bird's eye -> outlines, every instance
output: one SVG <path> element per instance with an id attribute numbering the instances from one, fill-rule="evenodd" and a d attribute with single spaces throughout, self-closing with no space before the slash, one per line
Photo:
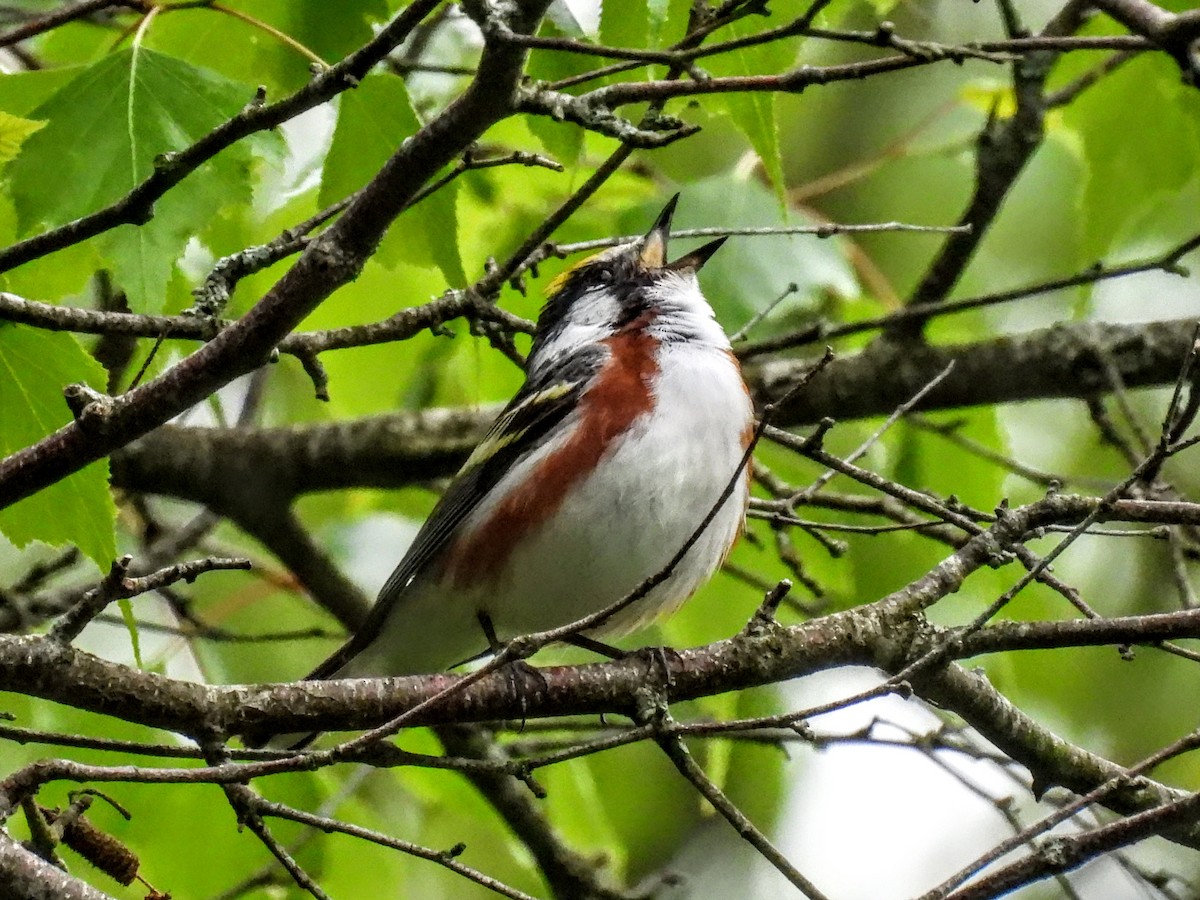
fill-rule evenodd
<path id="1" fill-rule="evenodd" d="M 614 278 L 614 273 L 608 266 L 600 266 L 595 271 L 594 276 L 597 282 L 601 284 L 608 284 L 612 282 Z"/>

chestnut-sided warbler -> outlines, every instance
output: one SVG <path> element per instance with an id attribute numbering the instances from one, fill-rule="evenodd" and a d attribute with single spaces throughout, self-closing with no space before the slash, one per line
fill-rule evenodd
<path id="1" fill-rule="evenodd" d="M 665 256 L 675 196 L 642 239 L 607 250 L 574 266 L 551 283 L 527 362 L 526 381 L 459 472 L 386 583 L 362 628 L 307 677 L 314 679 L 431 673 L 487 653 L 490 642 L 565 625 L 615 604 L 667 564 L 689 540 L 735 477 L 735 488 L 668 578 L 588 636 L 623 633 L 678 608 L 721 564 L 744 524 L 749 479 L 738 470 L 754 428 L 752 405 L 729 342 L 699 288 L 696 273 L 725 239 L 714 241 L 670 263 Z"/>

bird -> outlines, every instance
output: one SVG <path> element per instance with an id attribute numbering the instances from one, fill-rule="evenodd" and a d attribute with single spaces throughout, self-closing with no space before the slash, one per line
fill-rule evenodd
<path id="1" fill-rule="evenodd" d="M 452 481 L 381 590 L 364 623 L 349 640 L 307 676 L 306 680 L 434 673 L 485 655 L 510 638 L 570 624 L 615 604 L 665 568 L 716 509 L 692 545 L 661 583 L 582 638 L 583 643 L 628 633 L 674 611 L 716 572 L 743 529 L 750 490 L 745 456 L 753 438 L 754 408 L 729 341 L 700 289 L 696 274 L 726 239 L 721 237 L 669 263 L 666 251 L 678 194 L 674 195 L 642 238 L 607 249 L 571 267 L 549 284 L 526 363 L 526 380 Z"/>

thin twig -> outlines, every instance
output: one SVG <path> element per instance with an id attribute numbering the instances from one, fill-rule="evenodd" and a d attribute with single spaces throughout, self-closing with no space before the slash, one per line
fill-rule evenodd
<path id="1" fill-rule="evenodd" d="M 1110 266 L 1096 265 L 1076 274 L 1013 289 L 960 300 L 914 304 L 882 316 L 834 325 L 820 322 L 793 333 L 748 344 L 738 348 L 739 358 L 746 359 L 768 353 L 887 328 L 914 320 L 925 320 L 1033 297 L 1060 290 L 1148 272 L 1162 271 L 1182 276 L 1187 275 L 1178 262 L 1182 257 L 1200 247 L 1200 234 L 1197 234 L 1160 255 Z"/>
<path id="2" fill-rule="evenodd" d="M 786 299 L 799 291 L 798 283 L 792 282 L 771 302 L 759 310 L 740 328 L 729 338 L 730 342 L 735 344 L 745 339 L 748 333 L 756 327 L 768 316 Z"/>
<path id="3" fill-rule="evenodd" d="M 953 371 L 954 364 L 952 360 L 941 372 L 928 382 L 916 393 L 893 411 L 881 425 L 844 459 L 845 463 L 852 464 L 867 453 L 893 425 L 910 412 Z M 810 485 L 795 496 L 793 505 L 798 505 L 808 501 L 838 474 L 834 469 L 826 469 Z"/>
<path id="4" fill-rule="evenodd" d="M 127 555 L 115 562 L 100 585 L 84 594 L 77 604 L 60 619 L 49 632 L 49 638 L 57 642 L 68 643 L 75 639 L 89 623 L 112 602 L 119 599 L 128 599 L 166 586 L 181 580 L 191 582 L 204 573 L 223 570 L 248 570 L 251 566 L 249 559 L 211 557 L 173 565 L 142 577 L 129 577 L 127 573 L 133 559 Z"/>
<path id="5" fill-rule="evenodd" d="M 688 750 L 682 739 L 677 736 L 662 732 L 656 735 L 656 741 L 675 767 L 751 846 L 805 896 L 813 900 L 826 900 L 826 895 L 798 870 L 724 793 L 707 775 Z M 660 704 L 653 714 L 651 721 L 669 724 L 673 721 L 664 704 Z"/>
<path id="6" fill-rule="evenodd" d="M 460 845 L 445 851 L 434 850 L 336 819 L 305 812 L 283 804 L 269 801 L 255 795 L 250 804 L 257 815 L 281 818 L 300 823 L 327 833 L 341 833 L 438 864 L 482 887 L 514 900 L 537 900 L 533 897 L 455 860 L 466 847 Z"/>
<path id="7" fill-rule="evenodd" d="M 1104 782 L 1091 791 L 1022 830 L 1018 834 L 995 845 L 985 853 L 934 888 L 922 895 L 918 900 L 940 900 L 971 877 L 1009 853 L 1070 818 L 1086 807 L 1103 801 L 1106 796 L 1117 790 L 1128 789 L 1136 779 L 1169 759 L 1191 752 L 1200 747 L 1200 732 L 1193 732 L 1152 754 L 1129 768 L 1122 774 Z"/>
<path id="8" fill-rule="evenodd" d="M 270 829 L 262 819 L 259 809 L 259 798 L 250 787 L 240 784 L 230 784 L 222 786 L 238 817 L 238 822 L 251 830 L 291 876 L 295 884 L 318 900 L 332 900 L 300 864 L 283 844 L 275 838 Z"/>
<path id="9" fill-rule="evenodd" d="M 73 21 L 113 7 L 125 7 L 131 9 L 144 9 L 146 4 L 140 0 L 79 0 L 79 2 L 65 4 L 42 15 L 34 18 L 0 35 L 0 47 L 7 47 Z"/>

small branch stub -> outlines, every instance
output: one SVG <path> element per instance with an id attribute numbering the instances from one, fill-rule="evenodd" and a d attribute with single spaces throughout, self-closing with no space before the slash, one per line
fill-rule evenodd
<path id="1" fill-rule="evenodd" d="M 780 605 L 789 593 L 793 585 L 792 581 L 788 579 L 782 579 L 765 596 L 763 601 L 743 630 L 744 635 L 752 636 L 759 635 L 771 627 L 776 625 L 776 614 Z"/>
<path id="2" fill-rule="evenodd" d="M 81 427 L 94 432 L 102 430 L 105 422 L 111 415 L 116 405 L 115 399 L 94 389 L 83 383 L 74 383 L 66 386 L 63 391 L 66 402 L 74 417 Z"/>

